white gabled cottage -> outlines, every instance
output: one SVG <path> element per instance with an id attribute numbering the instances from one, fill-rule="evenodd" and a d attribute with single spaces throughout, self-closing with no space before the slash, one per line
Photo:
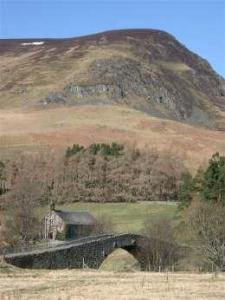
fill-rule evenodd
<path id="1" fill-rule="evenodd" d="M 44 233 L 45 239 L 74 239 L 82 237 L 91 235 L 95 228 L 96 224 L 96 219 L 89 213 L 85 211 L 74 211 L 76 212 L 58 210 L 52 209 L 46 216 L 44 222 L 45 223 L 44 228 Z"/>

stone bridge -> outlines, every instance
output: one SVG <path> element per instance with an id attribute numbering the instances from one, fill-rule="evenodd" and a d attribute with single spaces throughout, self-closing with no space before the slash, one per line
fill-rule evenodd
<path id="1" fill-rule="evenodd" d="M 17 253 L 8 254 L 4 256 L 5 261 L 13 265 L 23 268 L 44 268 L 48 269 L 69 268 L 82 268 L 86 267 L 93 268 L 99 268 L 105 259 L 116 249 L 120 248 L 126 250 L 135 257 L 140 264 L 142 270 L 146 267 L 142 260 L 141 249 L 140 247 L 143 236 L 132 234 L 106 234 L 93 237 L 88 237 L 68 242 L 65 242 L 59 245 L 49 248 Z"/>

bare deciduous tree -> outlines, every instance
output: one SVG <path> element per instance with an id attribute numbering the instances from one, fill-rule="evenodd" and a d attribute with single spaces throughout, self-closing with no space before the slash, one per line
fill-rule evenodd
<path id="1" fill-rule="evenodd" d="M 6 203 L 5 210 L 7 217 L 5 221 L 5 235 L 7 240 L 12 243 L 16 241 L 27 241 L 32 240 L 38 237 L 40 231 L 39 222 L 37 215 L 37 209 L 40 205 L 41 191 L 40 186 L 38 186 L 37 182 L 34 182 L 28 178 L 23 177 L 15 187 L 12 192 L 8 193 L 5 198 Z"/>
<path id="2" fill-rule="evenodd" d="M 210 262 L 214 264 L 219 270 L 224 271 L 225 269 L 225 207 L 219 203 L 209 203 L 197 200 L 195 200 L 191 205 L 185 212 L 185 218 L 186 224 L 192 234 L 196 247 L 201 254 Z"/>
<path id="3" fill-rule="evenodd" d="M 147 219 L 144 228 L 143 235 L 149 239 L 142 240 L 141 243 L 140 248 L 142 252 L 142 258 L 146 267 L 146 269 L 154 271 L 164 270 L 166 268 L 175 264 L 178 260 L 180 258 L 179 249 L 175 239 L 174 228 L 170 220 L 166 218 L 157 218 L 153 219 Z"/>

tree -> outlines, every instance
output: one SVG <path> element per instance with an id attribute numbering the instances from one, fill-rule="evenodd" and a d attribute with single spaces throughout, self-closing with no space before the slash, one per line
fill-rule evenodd
<path id="1" fill-rule="evenodd" d="M 154 198 L 150 200 L 169 201 L 177 201 L 178 192 L 182 183 L 182 178 L 183 174 L 188 173 L 184 166 L 182 162 L 169 153 L 164 153 L 159 156 L 152 166 L 150 174 L 150 181 L 152 198 Z"/>
<path id="2" fill-rule="evenodd" d="M 116 143 L 115 142 L 110 145 L 111 144 L 100 143 L 102 144 L 95 144 L 97 143 L 91 144 L 88 148 L 89 152 L 92 154 L 96 155 L 99 153 L 100 153 L 104 156 L 118 156 L 123 154 L 121 152 L 124 148 L 124 146 Z"/>
<path id="3" fill-rule="evenodd" d="M 13 163 L 8 164 L 8 172 L 9 190 L 4 194 L 3 205 L 5 217 L 4 223 L 5 233 L 5 239 L 12 243 L 20 241 L 29 241 L 37 238 L 40 232 L 39 221 L 37 215 L 37 211 L 40 206 L 49 202 L 51 196 L 51 192 L 53 188 L 53 182 L 55 170 L 54 163 L 58 160 L 52 159 L 51 155 L 33 155 L 31 156 L 27 155 L 19 158 Z"/>
<path id="4" fill-rule="evenodd" d="M 0 162 L 0 196 L 6 192 L 6 168 L 5 164 L 1 161 Z"/>
<path id="5" fill-rule="evenodd" d="M 225 206 L 225 156 L 220 156 L 219 153 L 215 153 L 212 157 L 209 162 L 209 165 L 206 171 L 205 170 L 203 181 L 201 194 L 203 199 L 207 201 L 216 202 L 220 202 L 224 204 Z"/>
<path id="6" fill-rule="evenodd" d="M 23 177 L 20 181 L 14 188 L 14 189 L 5 196 L 5 209 L 6 215 L 5 226 L 5 239 L 12 243 L 20 241 L 29 241 L 38 238 L 40 231 L 40 223 L 37 216 L 37 209 L 40 205 L 41 193 L 40 185 L 28 177 Z"/>
<path id="7" fill-rule="evenodd" d="M 214 264 L 219 270 L 224 271 L 225 269 L 225 207 L 220 203 L 206 202 L 195 200 L 185 212 L 184 214 L 184 218 L 187 227 L 194 237 L 192 242 L 197 250 L 201 254 L 205 257 L 207 261 Z"/>
<path id="8" fill-rule="evenodd" d="M 84 150 L 84 147 L 79 145 L 80 144 L 75 144 L 71 147 L 68 147 L 65 154 L 65 157 L 68 158 L 78 153 L 79 152 Z"/>
<path id="9" fill-rule="evenodd" d="M 141 241 L 140 247 L 142 254 L 142 260 L 145 261 L 146 269 L 154 271 L 163 270 L 167 267 L 174 265 L 180 257 L 179 248 L 176 242 L 175 235 L 174 227 L 170 219 L 164 218 L 159 217 L 154 219 L 146 219 L 144 226 L 143 235 L 148 238 Z"/>
<path id="10" fill-rule="evenodd" d="M 177 196 L 179 203 L 178 207 L 180 211 L 181 210 L 189 206 L 192 200 L 192 195 L 195 190 L 195 184 L 192 176 L 190 173 L 186 173 L 183 177 L 183 181 L 181 186 L 178 192 L 178 198 Z"/>
<path id="11" fill-rule="evenodd" d="M 180 201 L 179 209 L 183 209 L 188 207 L 191 203 L 194 198 L 199 197 L 203 201 L 211 203 L 220 203 L 225 205 L 225 156 L 220 156 L 219 153 L 215 153 L 210 160 L 208 166 L 204 171 L 201 167 L 193 179 L 190 174 L 186 174 L 183 178 L 183 182 L 179 191 L 178 196 L 178 201 Z"/>

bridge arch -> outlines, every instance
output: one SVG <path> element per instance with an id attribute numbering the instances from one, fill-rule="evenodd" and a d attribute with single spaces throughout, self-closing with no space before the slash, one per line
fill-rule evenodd
<path id="1" fill-rule="evenodd" d="M 100 268 L 104 270 L 112 270 L 121 271 L 125 269 L 129 269 L 135 267 L 135 269 L 140 270 L 141 268 L 141 263 L 140 256 L 138 253 L 138 249 L 137 247 L 132 245 L 133 246 L 118 247 L 114 247 L 111 251 L 104 255 L 104 256 L 99 267 Z"/>
<path id="2" fill-rule="evenodd" d="M 99 261 L 99 267 L 101 267 L 104 262 L 118 250 L 122 250 L 133 257 L 140 265 L 140 257 L 137 245 L 136 244 L 127 246 L 119 246 L 115 244 L 111 246 L 113 247 L 107 247 L 107 250 L 103 249 L 102 252 L 102 257 Z"/>

